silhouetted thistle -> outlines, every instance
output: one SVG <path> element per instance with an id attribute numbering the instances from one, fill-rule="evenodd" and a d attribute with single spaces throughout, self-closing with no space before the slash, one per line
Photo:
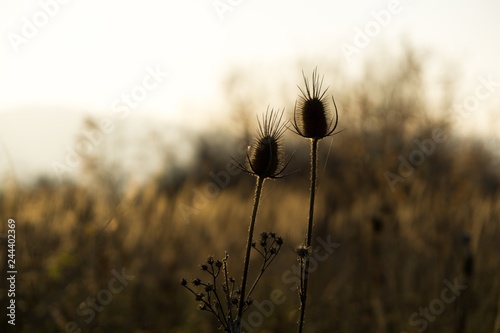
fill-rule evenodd
<path id="1" fill-rule="evenodd" d="M 236 162 L 240 169 L 259 178 L 280 178 L 287 165 L 284 160 L 284 150 L 282 141 L 282 137 L 286 129 L 286 123 L 282 122 L 283 112 L 276 112 L 272 109 L 267 111 L 262 118 L 262 121 L 258 120 L 258 124 L 259 128 L 255 139 L 251 146 L 247 155 L 247 167 L 238 162 Z"/>
<path id="2" fill-rule="evenodd" d="M 325 95 L 328 89 L 322 90 L 323 78 L 320 79 L 317 73 L 317 68 L 312 72 L 312 79 L 310 84 L 304 74 L 305 90 L 299 87 L 299 89 L 302 94 L 296 104 L 294 112 L 294 121 L 293 126 L 297 134 L 306 138 L 318 140 L 331 135 L 336 129 L 338 122 L 338 114 L 335 101 L 332 96 L 333 103 L 335 110 L 335 119 L 331 116 Z"/>
<path id="3" fill-rule="evenodd" d="M 253 303 L 251 295 L 265 271 L 280 251 L 284 240 L 273 232 L 262 232 L 259 244 L 262 249 L 258 248 L 253 238 L 255 223 L 264 180 L 270 178 L 280 178 L 288 163 L 284 163 L 284 151 L 282 141 L 282 137 L 286 128 L 286 123 L 282 122 L 283 111 L 277 112 L 268 109 L 260 121 L 257 135 L 246 156 L 247 167 L 235 161 L 239 168 L 256 177 L 255 195 L 252 215 L 249 227 L 244 260 L 244 266 L 240 288 L 235 290 L 235 278 L 228 276 L 227 263 L 228 254 L 221 260 L 216 260 L 211 256 L 207 258 L 206 262 L 200 265 L 200 269 L 211 277 L 211 281 L 205 282 L 198 278 L 194 279 L 192 284 L 202 292 L 195 290 L 189 286 L 186 279 L 181 279 L 181 285 L 187 289 L 195 296 L 195 300 L 199 302 L 199 309 L 213 314 L 217 319 L 225 332 L 241 332 L 242 313 Z M 247 285 L 250 255 L 252 247 L 259 253 L 263 261 L 260 271 L 247 293 Z M 221 272 L 224 278 L 222 286 L 218 287 L 218 278 Z M 220 289 L 224 294 L 224 299 L 220 294 Z M 236 317 L 233 312 L 236 308 Z"/>
<path id="4" fill-rule="evenodd" d="M 246 172 L 253 175 L 257 178 L 256 182 L 254 202 L 253 210 L 250 224 L 248 234 L 241 287 L 240 286 L 241 293 L 239 301 L 238 312 L 236 323 L 236 332 L 241 331 L 241 321 L 245 303 L 248 299 L 250 292 L 247 296 L 246 291 L 251 249 L 254 243 L 253 236 L 255 224 L 263 183 L 266 178 L 280 178 L 288 163 L 284 163 L 284 155 L 282 141 L 283 134 L 286 129 L 286 123 L 282 122 L 283 111 L 277 112 L 268 109 L 259 123 L 259 129 L 255 141 L 250 148 L 250 152 L 247 157 L 248 168 L 238 163 L 239 167 Z M 253 291 L 254 285 L 249 291 Z"/>
<path id="5" fill-rule="evenodd" d="M 300 314 L 298 328 L 298 332 L 301 333 L 303 329 L 307 299 L 307 294 L 310 256 L 309 249 L 311 248 L 313 219 L 317 174 L 317 159 L 318 141 L 333 134 L 338 125 L 338 112 L 334 98 L 332 97 L 333 104 L 335 111 L 335 118 L 330 114 L 325 95 L 328 89 L 322 90 L 323 78 L 320 79 L 316 68 L 312 74 L 311 84 L 303 73 L 305 89 L 299 88 L 301 93 L 295 107 L 293 126 L 297 135 L 311 140 L 311 181 L 309 213 L 305 243 L 298 246 L 296 251 L 301 267 L 300 286 L 299 290 L 300 308 Z"/>

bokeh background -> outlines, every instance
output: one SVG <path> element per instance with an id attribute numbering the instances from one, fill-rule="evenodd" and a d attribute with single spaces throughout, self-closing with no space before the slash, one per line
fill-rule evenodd
<path id="1" fill-rule="evenodd" d="M 179 284 L 180 278 L 204 277 L 198 266 L 211 254 L 220 259 L 228 251 L 231 274 L 239 280 L 253 196 L 254 178 L 229 166 L 233 158 L 242 162 L 257 127 L 256 119 L 269 107 L 283 109 L 290 120 L 303 78 L 317 68 L 339 108 L 339 134 L 320 142 L 320 167 L 314 238 L 317 245 L 328 239 L 339 245 L 312 273 L 307 325 L 308 332 L 500 332 L 500 197 L 500 121 L 500 46 L 498 38 L 500 4 L 495 1 L 354 1 L 342 4 L 324 1 L 146 1 L 20 1 L 0 0 L 0 91 L 0 233 L 1 305 L 7 304 L 6 239 L 9 218 L 16 220 L 17 308 L 16 328 L 10 327 L 2 314 L 1 332 L 216 332 L 218 325 L 208 313 L 199 311 L 193 297 Z M 289 131 L 284 136 L 287 155 L 292 157 L 287 178 L 266 182 L 255 232 L 275 231 L 286 241 L 253 297 L 259 301 L 268 301 L 273 290 L 281 291 L 286 302 L 274 306 L 269 316 L 253 307 L 247 313 L 252 332 L 295 332 L 299 304 L 292 280 L 297 261 L 293 249 L 304 237 L 308 206 L 308 142 Z M 103 296 L 112 278 L 124 269 L 133 279 L 89 320 L 90 299 Z M 438 308 L 447 281 L 468 286 L 453 301 Z M 420 310 L 435 306 L 427 318 Z M 254 275 L 260 263 L 254 255 Z"/>

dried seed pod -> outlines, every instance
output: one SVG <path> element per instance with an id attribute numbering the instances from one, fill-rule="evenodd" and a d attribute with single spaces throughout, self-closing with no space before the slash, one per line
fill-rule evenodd
<path id="1" fill-rule="evenodd" d="M 305 256 L 310 256 L 311 252 L 311 249 L 305 245 L 302 244 L 296 247 L 295 251 L 298 257 L 303 258 L 307 257 Z"/>
<path id="2" fill-rule="evenodd" d="M 286 129 L 286 123 L 282 122 L 283 112 L 276 112 L 272 109 L 268 109 L 262 118 L 262 121 L 258 121 L 259 128 L 255 139 L 249 149 L 247 156 L 247 167 L 237 162 L 237 166 L 244 171 L 255 176 L 265 178 L 280 178 L 288 163 L 284 163 L 284 150 L 282 142 L 282 137 Z"/>
<path id="3" fill-rule="evenodd" d="M 302 94 L 296 104 L 294 112 L 294 121 L 293 126 L 297 134 L 304 137 L 318 140 L 331 135 L 336 128 L 338 119 L 338 115 L 335 102 L 332 97 L 336 113 L 335 120 L 331 115 L 325 99 L 325 94 L 328 89 L 322 90 L 323 78 L 320 79 L 317 73 L 317 68 L 312 73 L 311 85 L 304 74 L 305 91 L 299 87 Z"/>

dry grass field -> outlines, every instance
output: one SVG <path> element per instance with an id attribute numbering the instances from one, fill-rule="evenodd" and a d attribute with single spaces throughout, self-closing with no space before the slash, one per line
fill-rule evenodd
<path id="1" fill-rule="evenodd" d="M 377 84 L 369 82 L 337 100 L 340 118 L 339 128 L 347 130 L 320 142 L 318 188 L 313 239 L 313 259 L 306 322 L 306 332 L 439 332 L 500 333 L 500 172 L 498 155 L 479 140 L 455 133 L 449 119 L 443 116 L 432 116 L 421 90 L 421 73 L 410 61 L 402 62 L 399 72 Z M 191 166 L 176 169 L 174 176 L 160 173 L 141 186 L 126 186 L 112 179 L 115 171 L 89 162 L 84 175 L 91 180 L 88 185 L 44 179 L 28 187 L 19 186 L 13 181 L 5 184 L 0 193 L 0 233 L 7 234 L 7 219 L 16 220 L 17 306 L 16 332 L 159 332 L 200 333 L 217 331 L 217 321 L 206 312 L 199 311 L 193 298 L 179 283 L 183 276 L 189 280 L 203 276 L 199 266 L 210 254 L 219 259 L 228 251 L 230 271 L 239 280 L 253 196 L 254 178 L 228 166 L 232 156 L 241 158 L 238 148 L 244 136 L 236 138 L 216 131 L 201 134 Z M 294 153 L 288 169 L 295 172 L 283 179 L 266 182 L 256 224 L 256 235 L 263 231 L 272 231 L 284 237 L 284 247 L 265 275 L 254 296 L 258 304 L 248 310 L 245 317 L 247 332 L 295 332 L 298 314 L 296 245 L 301 242 L 305 231 L 308 208 L 308 144 L 289 131 L 285 135 L 287 155 Z M 6 248 L 2 239 L 0 272 L 6 272 Z M 2 278 L 0 284 L 2 307 L 6 298 L 6 279 Z M 7 332 L 8 326 L 2 318 L 0 331 Z M 250 267 L 259 267 L 256 260 Z M 458 118 L 459 125 L 467 124 Z"/>

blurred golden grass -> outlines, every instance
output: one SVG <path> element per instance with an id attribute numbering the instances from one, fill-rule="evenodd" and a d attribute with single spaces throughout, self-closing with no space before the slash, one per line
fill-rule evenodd
<path id="1" fill-rule="evenodd" d="M 121 331 L 189 331 L 186 327 L 197 327 L 205 320 L 193 314 L 195 306 L 178 287 L 179 277 L 193 275 L 192 268 L 210 254 L 221 257 L 226 249 L 231 255 L 230 267 L 237 273 L 241 265 L 242 247 L 251 200 L 245 181 L 225 189 L 186 224 L 177 210 L 179 202 L 190 202 L 192 185 L 188 184 L 173 195 L 167 195 L 153 181 L 136 192 L 132 199 L 118 196 L 118 202 L 75 185 L 38 186 L 28 189 L 12 189 L 1 196 L 1 220 L 13 217 L 17 220 L 18 303 L 21 331 L 63 331 L 54 318 L 54 308 L 65 321 L 76 320 L 85 331 L 102 332 L 115 328 Z M 386 330 L 409 329 L 408 316 L 438 296 L 443 280 L 460 276 L 464 249 L 460 239 L 462 232 L 471 234 L 476 266 L 474 279 L 468 291 L 472 294 L 468 325 L 476 332 L 491 332 L 500 290 L 498 256 L 500 201 L 497 193 L 487 195 L 459 179 L 451 181 L 452 188 L 430 189 L 418 174 L 403 193 L 391 195 L 387 189 L 371 190 L 362 185 L 347 188 L 357 175 L 346 169 L 332 176 L 323 173 L 316 220 L 317 236 L 329 236 L 342 246 L 312 274 L 311 329 L 317 332 L 329 330 L 330 319 L 341 332 L 364 330 L 377 331 L 373 302 L 373 288 L 377 288 Z M 307 193 L 301 190 L 303 184 L 291 178 L 282 182 L 271 182 L 266 191 L 259 215 L 262 222 L 256 231 L 273 230 L 284 236 L 286 244 L 293 247 L 300 242 L 307 203 Z M 123 267 L 137 279 L 112 301 L 89 326 L 75 311 L 79 304 L 105 286 L 112 270 Z M 265 299 L 274 287 L 286 292 L 288 302 L 278 308 L 290 331 L 294 326 L 295 294 L 280 276 L 296 262 L 293 252 L 285 250 L 272 267 L 267 279 L 269 288 L 257 296 Z M 428 328 L 429 332 L 451 331 L 455 316 L 452 305 Z M 380 280 L 374 287 L 371 273 L 375 261 L 379 267 Z M 373 230 L 371 221 L 379 218 L 384 228 L 379 233 Z M 265 326 L 275 331 L 284 323 L 270 319 Z M 342 155 L 338 146 L 335 155 Z"/>
<path id="2" fill-rule="evenodd" d="M 336 332 L 416 332 L 409 322 L 410 315 L 439 297 L 445 279 L 467 281 L 468 289 L 453 303 L 426 328 L 426 332 L 454 332 L 464 305 L 466 310 L 465 332 L 494 332 L 494 324 L 500 315 L 500 261 L 498 256 L 500 233 L 500 180 L 498 159 L 478 142 L 455 135 L 444 119 L 430 120 L 420 108 L 425 102 L 408 93 L 402 82 L 383 103 L 366 91 L 339 103 L 340 127 L 349 129 L 331 140 L 321 146 L 319 161 L 319 186 L 313 239 L 329 237 L 341 246 L 312 272 L 307 330 L 311 332 L 331 332 L 334 324 Z M 194 192 L 212 181 L 207 172 L 223 170 L 233 152 L 226 149 L 208 149 L 200 152 L 177 184 L 165 183 L 160 175 L 143 185 L 120 190 L 104 182 L 95 182 L 92 188 L 72 183 L 40 182 L 30 187 L 5 187 L 0 196 L 0 233 L 6 233 L 7 218 L 16 219 L 18 282 L 17 302 L 18 310 L 17 332 L 63 332 L 67 322 L 75 321 L 83 332 L 214 332 L 215 321 L 197 310 L 189 295 L 179 285 L 180 276 L 194 276 L 193 268 L 209 255 L 221 258 L 228 250 L 232 274 L 239 278 L 248 219 L 252 203 L 252 180 L 245 174 L 232 176 L 229 184 L 185 221 L 179 207 L 193 205 Z M 284 237 L 285 246 L 264 279 L 263 288 L 254 296 L 258 300 L 268 299 L 273 288 L 282 290 L 286 299 L 256 332 L 290 332 L 295 331 L 298 303 L 293 285 L 282 276 L 297 263 L 293 248 L 302 241 L 307 215 L 308 190 L 306 146 L 290 137 L 286 145 L 288 150 L 296 150 L 290 169 L 300 170 L 280 182 L 269 181 L 264 189 L 256 232 L 274 231 Z M 413 174 L 391 192 L 383 173 L 397 171 L 398 155 L 409 156 L 414 138 L 425 139 L 434 128 L 445 129 L 449 135 Z M 107 286 L 113 269 L 119 271 L 123 268 L 136 278 L 88 323 L 76 312 L 81 303 Z M 474 258 L 474 274 L 467 279 L 462 267 L 469 250 Z M 2 246 L 0 271 L 6 272 L 6 251 Z M 397 121 L 389 121 L 392 111 L 404 115 Z M 5 283 L 3 278 L 0 300 L 6 300 Z M 471 239 L 470 249 L 463 240 L 467 234 Z M 99 170 L 99 177 L 112 170 Z M 363 119 L 377 119 L 367 125 Z"/>

